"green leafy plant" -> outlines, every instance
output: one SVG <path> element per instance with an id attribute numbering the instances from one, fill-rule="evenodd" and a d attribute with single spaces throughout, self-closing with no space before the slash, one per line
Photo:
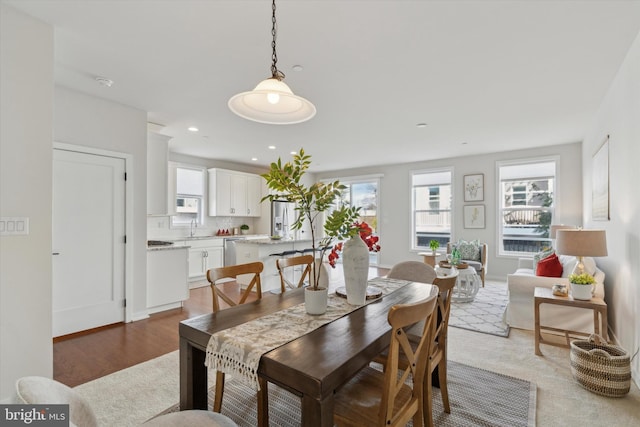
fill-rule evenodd
<path id="1" fill-rule="evenodd" d="M 440 245 L 438 241 L 434 239 L 435 240 L 430 240 L 429 245 L 429 246 L 434 252 L 438 249 Z"/>
<path id="2" fill-rule="evenodd" d="M 593 276 L 587 273 L 583 273 L 581 274 L 573 274 L 569 275 L 569 279 L 570 283 L 584 285 L 590 285 L 595 283 L 595 280 Z"/>
<path id="3" fill-rule="evenodd" d="M 275 162 L 271 163 L 269 172 L 261 175 L 266 181 L 268 188 L 273 192 L 261 200 L 283 200 L 295 203 L 296 218 L 291 227 L 297 230 L 301 229 L 306 221 L 310 225 L 313 254 L 320 253 L 318 258 L 322 260 L 334 241 L 347 239 L 359 234 L 359 228 L 354 226 L 359 217 L 359 208 L 343 205 L 336 209 L 332 210 L 325 220 L 323 227 L 324 237 L 318 239 L 317 220 L 334 206 L 334 202 L 346 187 L 338 181 L 327 183 L 318 182 L 306 187 L 301 180 L 311 165 L 311 156 L 305 154 L 304 150 L 300 149 L 299 153 L 294 155 L 292 161 L 283 164 L 280 158 Z M 321 271 L 321 267 L 313 263 L 313 288 L 317 290 Z"/>
<path id="4" fill-rule="evenodd" d="M 250 227 L 248 226 L 250 225 L 244 224 L 243 223 L 240 227 L 241 230 L 249 230 Z"/>

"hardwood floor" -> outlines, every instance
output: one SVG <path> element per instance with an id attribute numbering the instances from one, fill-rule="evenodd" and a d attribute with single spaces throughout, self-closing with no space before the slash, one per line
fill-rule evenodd
<path id="1" fill-rule="evenodd" d="M 179 349 L 178 325 L 181 320 L 212 312 L 211 288 L 207 286 L 190 290 L 190 299 L 184 302 L 183 307 L 154 314 L 147 319 L 129 323 L 119 323 L 54 339 L 53 349 L 54 369 L 54 379 L 72 387 Z M 238 291 L 235 281 L 223 284 L 225 292 L 233 297 Z M 221 306 L 228 306 L 221 301 Z"/>
<path id="2" fill-rule="evenodd" d="M 72 387 L 160 356 L 179 349 L 178 325 L 181 320 L 212 312 L 211 288 L 207 286 L 190 290 L 190 297 L 181 308 L 166 311 L 152 315 L 147 319 L 129 323 L 120 323 L 53 339 L 53 367 L 54 379 Z M 236 282 L 229 282 L 221 285 L 226 293 L 233 298 L 240 292 Z M 389 270 L 380 268 L 373 268 L 370 277 L 385 275 Z M 226 305 L 222 300 L 221 307 Z M 341 275 L 341 271 L 333 271 Z"/>

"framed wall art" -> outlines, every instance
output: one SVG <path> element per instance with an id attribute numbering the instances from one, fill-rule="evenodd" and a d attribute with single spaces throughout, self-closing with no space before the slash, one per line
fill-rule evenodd
<path id="1" fill-rule="evenodd" d="M 485 228 L 485 205 L 465 205 L 464 208 L 464 228 L 470 229 L 479 228 Z"/>
<path id="2" fill-rule="evenodd" d="M 592 167 L 592 216 L 593 220 L 599 220 L 606 221 L 610 219 L 609 186 L 609 137 L 608 134 L 603 143 L 593 156 Z"/>
<path id="3" fill-rule="evenodd" d="M 484 174 L 473 174 L 471 175 L 464 175 L 464 202 L 479 201 L 483 201 L 484 199 L 483 187 L 484 187 Z"/>

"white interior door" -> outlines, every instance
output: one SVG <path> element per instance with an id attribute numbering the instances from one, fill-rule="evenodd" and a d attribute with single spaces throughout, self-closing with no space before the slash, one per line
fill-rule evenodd
<path id="1" fill-rule="evenodd" d="M 53 164 L 53 337 L 124 321 L 125 269 L 125 159 L 54 149 Z"/>

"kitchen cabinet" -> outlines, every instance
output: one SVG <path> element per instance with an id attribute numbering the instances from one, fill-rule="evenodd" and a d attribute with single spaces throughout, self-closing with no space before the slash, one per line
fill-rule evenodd
<path id="1" fill-rule="evenodd" d="M 168 159 L 168 144 L 171 137 L 148 131 L 147 136 L 147 215 L 170 215 L 175 213 L 173 208 L 174 198 L 169 196 L 171 188 L 169 176 Z"/>
<path id="2" fill-rule="evenodd" d="M 208 170 L 209 194 L 209 216 L 226 216 L 259 217 L 261 214 L 260 203 L 262 190 L 261 183 L 261 177 L 257 175 L 222 169 L 213 168 Z"/>
<path id="3" fill-rule="evenodd" d="M 189 250 L 189 281 L 199 280 L 205 277 L 208 269 L 222 267 L 224 263 L 224 254 L 223 239 L 203 239 L 201 240 L 190 240 L 185 243 L 191 246 Z"/>
<path id="4" fill-rule="evenodd" d="M 183 301 L 189 298 L 188 275 L 188 261 L 187 256 L 188 248 L 182 247 L 169 247 L 171 248 L 153 249 L 149 249 L 147 253 L 147 307 L 150 313 L 180 307 Z"/>

